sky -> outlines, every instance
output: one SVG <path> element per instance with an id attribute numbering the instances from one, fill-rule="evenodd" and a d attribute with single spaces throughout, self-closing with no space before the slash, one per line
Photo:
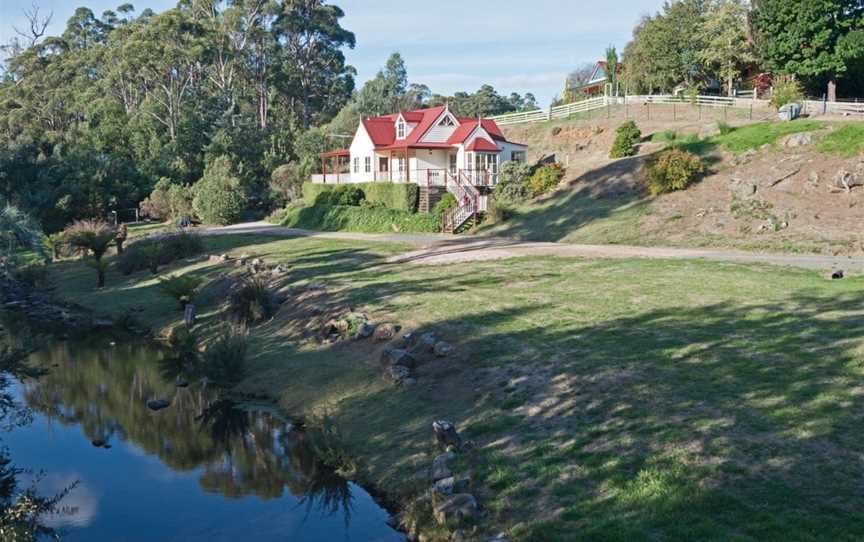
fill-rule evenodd
<path id="1" fill-rule="evenodd" d="M 345 52 L 348 60 L 358 71 L 358 88 L 382 67 L 392 52 L 399 51 L 405 60 L 410 82 L 427 84 L 434 93 L 449 94 L 462 90 L 472 92 L 485 83 L 492 84 L 500 94 L 532 92 L 541 105 L 546 105 L 561 92 L 566 74 L 580 64 L 600 60 L 609 44 L 622 50 L 639 18 L 659 10 L 664 0 L 438 0 L 434 2 L 403 0 L 334 0 L 346 12 L 342 26 L 356 34 L 357 46 Z M 77 6 L 86 5 L 98 15 L 121 4 L 126 0 L 35 0 L 44 12 L 51 11 L 55 14 L 49 31 L 54 34 L 61 32 Z M 22 10 L 30 8 L 33 0 L 0 0 L 0 42 L 6 42 L 13 34 L 12 26 L 24 24 Z M 148 8 L 159 11 L 172 7 L 177 0 L 129 0 L 139 11 Z"/>

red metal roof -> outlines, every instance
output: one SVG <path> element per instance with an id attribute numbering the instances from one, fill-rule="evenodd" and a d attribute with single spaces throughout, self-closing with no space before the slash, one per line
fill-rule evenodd
<path id="1" fill-rule="evenodd" d="M 446 105 L 364 119 L 363 123 L 376 149 L 381 150 L 393 150 L 409 148 L 449 148 L 453 145 L 462 143 L 471 135 L 478 123 L 478 119 L 468 118 L 458 118 L 459 125 L 454 131 L 446 143 L 425 143 L 420 141 L 446 109 Z M 417 124 L 406 139 L 397 141 L 395 137 L 395 123 L 400 114 L 409 122 Z M 482 126 L 494 141 L 506 141 L 505 137 L 495 122 L 489 119 L 482 119 Z"/>
<path id="2" fill-rule="evenodd" d="M 499 150 L 495 144 L 488 140 L 484 138 L 476 137 L 466 148 L 467 151 L 494 152 L 499 152 Z"/>

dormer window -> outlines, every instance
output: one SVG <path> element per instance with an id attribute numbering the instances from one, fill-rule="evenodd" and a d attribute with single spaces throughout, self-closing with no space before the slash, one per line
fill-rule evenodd
<path id="1" fill-rule="evenodd" d="M 397 131 L 396 135 L 397 139 L 405 139 L 406 133 L 406 125 L 404 121 L 405 120 L 400 119 L 397 124 Z"/>
<path id="2" fill-rule="evenodd" d="M 445 116 L 439 123 L 439 126 L 444 127 L 453 127 L 454 125 L 453 119 L 449 116 Z"/>

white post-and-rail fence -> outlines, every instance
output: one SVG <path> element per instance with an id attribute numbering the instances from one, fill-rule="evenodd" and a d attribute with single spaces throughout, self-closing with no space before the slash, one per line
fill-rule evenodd
<path id="1" fill-rule="evenodd" d="M 650 105 L 685 105 L 708 107 L 746 109 L 768 107 L 768 101 L 731 97 L 703 96 L 691 97 L 667 95 L 630 95 L 621 97 L 609 96 L 602 96 L 562 105 L 528 112 L 513 113 L 489 117 L 501 126 L 533 122 L 542 122 L 555 119 L 568 118 L 572 116 L 613 107 L 630 107 Z"/>

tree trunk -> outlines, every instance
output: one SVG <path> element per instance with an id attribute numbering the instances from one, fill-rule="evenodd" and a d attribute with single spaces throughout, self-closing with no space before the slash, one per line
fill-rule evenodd
<path id="1" fill-rule="evenodd" d="M 827 93 L 827 100 L 830 102 L 837 102 L 837 85 L 836 80 L 832 79 L 828 82 Z"/>

